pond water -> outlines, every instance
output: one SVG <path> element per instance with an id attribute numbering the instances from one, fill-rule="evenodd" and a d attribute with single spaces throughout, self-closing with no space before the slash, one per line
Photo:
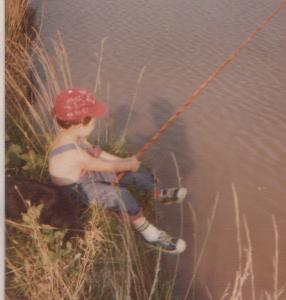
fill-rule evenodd
<path id="1" fill-rule="evenodd" d="M 207 231 L 207 223 L 213 207 L 216 194 L 219 193 L 218 204 L 212 227 L 195 281 L 196 293 L 195 299 L 208 299 L 208 292 L 216 299 L 220 299 L 229 282 L 233 284 L 238 266 L 238 254 L 234 202 L 231 184 L 236 186 L 241 216 L 247 219 L 253 250 L 254 281 L 257 299 L 266 290 L 273 291 L 273 274 L 274 236 L 272 216 L 276 218 L 279 234 L 279 285 L 286 283 L 286 149 L 286 10 L 285 8 L 223 72 L 204 92 L 195 102 L 145 155 L 146 160 L 152 164 L 165 185 L 177 185 L 177 177 L 173 157 L 175 157 L 179 167 L 182 184 L 189 189 L 189 195 L 182 207 L 160 207 L 163 227 L 174 234 L 179 234 L 182 222 L 183 236 L 189 246 L 180 259 L 175 294 L 179 299 L 183 299 L 193 273 L 194 231 L 197 238 L 197 252 L 201 250 Z M 129 142 L 134 151 L 139 150 L 173 112 L 256 27 L 282 1 L 272 0 L 241 0 L 237 1 L 217 0 L 191 1 L 187 0 L 119 1 L 79 0 L 35 1 L 39 12 L 43 9 L 41 35 L 48 50 L 52 47 L 51 39 L 60 31 L 69 56 L 74 85 L 93 88 L 96 78 L 99 52 L 102 39 L 106 37 L 101 70 L 101 84 L 97 91 L 99 97 L 109 102 L 111 115 L 118 131 L 124 128 L 133 97 L 137 93 L 136 101 L 128 128 Z M 251 284 L 247 283 L 245 289 L 245 299 L 250 299 Z M 247 243 L 241 217 L 242 242 L 245 247 Z M 177 258 L 168 257 L 170 272 Z M 196 227 L 190 208 L 190 203 L 196 215 L 197 223 Z M 144 72 L 141 83 L 137 85 L 140 72 Z"/>

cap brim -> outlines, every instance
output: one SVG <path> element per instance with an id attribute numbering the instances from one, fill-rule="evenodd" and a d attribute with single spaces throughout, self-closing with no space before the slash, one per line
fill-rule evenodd
<path id="1" fill-rule="evenodd" d="M 104 102 L 96 101 L 96 105 L 92 107 L 89 108 L 89 111 L 91 115 L 89 116 L 94 117 L 104 117 L 106 114 L 108 110 L 108 107 Z"/>

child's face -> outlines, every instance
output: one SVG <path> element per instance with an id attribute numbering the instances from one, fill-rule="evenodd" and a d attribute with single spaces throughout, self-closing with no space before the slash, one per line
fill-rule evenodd
<path id="1" fill-rule="evenodd" d="M 78 132 L 79 136 L 84 137 L 86 137 L 90 135 L 94 128 L 96 121 L 96 119 L 94 118 L 86 125 L 80 124 L 78 130 Z"/>

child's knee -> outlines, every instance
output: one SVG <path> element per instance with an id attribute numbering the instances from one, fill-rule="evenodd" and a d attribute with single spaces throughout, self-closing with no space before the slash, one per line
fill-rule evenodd
<path id="1" fill-rule="evenodd" d="M 148 190 L 153 188 L 156 184 L 156 178 L 154 174 L 145 170 L 137 174 L 136 179 L 137 187 L 139 188 Z"/>
<path id="2" fill-rule="evenodd" d="M 137 215 L 140 211 L 141 210 L 139 205 L 137 201 L 133 198 L 132 200 L 130 199 L 129 198 L 126 202 L 125 200 L 125 206 L 126 212 L 129 214 L 127 215 L 133 216 Z"/>

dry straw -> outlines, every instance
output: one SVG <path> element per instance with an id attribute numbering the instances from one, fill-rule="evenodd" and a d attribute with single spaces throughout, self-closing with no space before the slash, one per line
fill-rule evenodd
<path id="1" fill-rule="evenodd" d="M 83 240 L 75 240 L 74 247 L 69 242 L 64 246 L 61 241 L 66 231 L 44 225 L 39 227 L 38 220 L 42 207 L 29 207 L 28 213 L 24 215 L 21 223 L 7 221 L 6 278 L 6 299 L 14 299 L 114 299 L 118 300 L 127 299 L 162 299 L 167 300 L 176 299 L 173 294 L 180 258 L 178 257 L 172 278 L 164 285 L 162 281 L 162 253 L 149 248 L 134 233 L 129 222 L 95 207 L 88 210 L 85 215 L 85 236 Z M 22 27 L 28 14 L 28 2 L 23 0 L 9 0 L 6 4 L 7 35 L 6 40 L 6 66 L 7 114 L 12 130 L 17 129 L 27 145 L 34 149 L 41 155 L 46 155 L 53 137 L 57 129 L 50 115 L 55 95 L 62 89 L 73 85 L 67 53 L 60 35 L 53 41 L 54 54 L 51 58 L 44 49 L 39 38 L 32 40 L 23 33 Z M 259 298 L 255 289 L 255 274 L 253 264 L 253 247 L 246 217 L 241 218 L 236 187 L 232 184 L 239 265 L 236 272 L 234 282 L 226 283 L 226 287 L 220 299 L 249 300 L 244 297 L 245 285 L 250 281 L 252 300 L 259 299 L 279 300 L 285 299 L 285 289 L 279 286 L 279 236 L 275 217 L 272 218 L 275 250 L 273 261 L 273 290 L 264 292 Z M 211 234 L 219 199 L 217 193 L 207 224 L 207 231 L 203 241 L 202 247 L 198 250 L 198 241 L 201 235 L 195 209 L 189 204 L 190 213 L 189 217 L 193 219 L 193 245 L 189 245 L 188 250 L 193 252 L 192 273 L 183 300 L 196 299 L 195 289 L 202 260 L 207 250 L 207 243 Z M 125 137 L 145 67 L 140 72 L 124 133 Z M 100 87 L 100 74 L 105 40 L 103 40 L 98 58 L 98 65 L 95 88 L 96 92 Z M 174 154 L 172 154 L 180 186 L 181 182 L 179 170 Z M 205 286 L 207 298 L 213 299 L 211 290 Z M 183 221 L 183 212 L 181 207 L 181 219 L 180 230 L 182 235 Z M 247 245 L 243 245 L 242 233 L 246 236 Z M 105 136 L 109 143 L 110 133 L 105 130 Z M 121 151 L 119 146 L 115 151 Z"/>

